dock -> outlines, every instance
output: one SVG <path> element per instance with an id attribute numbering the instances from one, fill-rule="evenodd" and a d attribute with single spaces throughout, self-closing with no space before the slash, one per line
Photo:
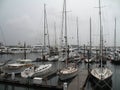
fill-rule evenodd
<path id="1" fill-rule="evenodd" d="M 63 90 L 63 87 L 62 87 L 58 85 L 54 86 L 56 85 L 51 85 L 44 82 L 46 82 L 45 78 L 49 77 L 47 76 L 46 75 L 43 79 L 42 83 L 38 84 L 34 83 L 33 80 L 34 79 L 28 78 L 23 78 L 19 76 L 21 75 L 18 76 L 16 75 L 15 79 L 12 79 L 10 75 L 6 77 L 4 77 L 0 76 L 0 83 L 3 84 L 12 85 L 21 87 L 30 88 L 36 88 L 34 89 L 38 88 L 42 89 L 43 87 L 43 89 L 56 90 Z M 50 75 L 56 74 L 54 73 L 56 72 L 49 74 Z"/>
<path id="2" fill-rule="evenodd" d="M 39 88 L 43 89 L 41 88 L 52 90 L 63 90 L 62 87 L 56 86 L 47 85 L 43 84 L 37 84 L 31 83 L 25 79 L 25 81 L 23 78 L 24 82 L 22 80 L 22 82 L 18 80 L 14 80 L 6 79 L 8 80 L 4 79 L 0 79 L 0 83 L 4 83 L 4 84 L 17 86 L 21 87 L 32 88 Z"/>
<path id="3" fill-rule="evenodd" d="M 82 69 L 81 71 L 81 68 L 78 72 L 78 74 L 71 82 L 68 86 L 68 90 L 84 90 L 84 88 L 86 84 L 88 77 L 88 70 L 84 70 Z"/>

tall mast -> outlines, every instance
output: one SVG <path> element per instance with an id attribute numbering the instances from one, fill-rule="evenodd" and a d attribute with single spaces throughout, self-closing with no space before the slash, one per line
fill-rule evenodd
<path id="1" fill-rule="evenodd" d="M 44 49 L 45 51 L 46 43 L 46 37 L 45 39 L 46 35 L 46 25 L 45 16 L 46 8 L 46 4 L 44 4 Z"/>
<path id="2" fill-rule="evenodd" d="M 100 21 L 99 19 L 100 23 L 100 27 L 99 25 L 100 29 L 100 56 L 101 64 L 100 62 L 101 68 L 102 70 L 102 55 L 103 57 L 102 53 L 103 55 L 102 46 L 102 26 L 101 13 L 101 4 L 100 0 L 99 1 L 99 17 Z"/>
<path id="3" fill-rule="evenodd" d="M 90 18 L 90 59 L 91 57 L 91 53 L 92 41 L 92 34 L 91 36 L 92 32 L 91 21 L 91 16 Z"/>
<path id="4" fill-rule="evenodd" d="M 56 23 L 54 23 L 54 27 L 55 37 L 55 48 L 57 44 L 56 41 Z"/>
<path id="5" fill-rule="evenodd" d="M 63 2 L 63 6 L 62 15 L 62 21 L 61 25 L 62 23 L 61 28 L 61 35 L 60 40 L 61 38 L 60 43 L 61 49 L 63 46 L 63 30 L 64 18 L 64 12 L 65 2 Z"/>
<path id="6" fill-rule="evenodd" d="M 48 39 L 47 37 L 48 41 L 48 46 L 50 50 L 50 41 L 48 28 L 47 17 L 47 13 L 46 16 L 46 23 L 47 33 Z"/>
<path id="7" fill-rule="evenodd" d="M 67 52 L 67 44 L 68 46 L 67 39 L 67 19 L 66 6 L 66 0 L 64 1 L 65 5 L 65 11 L 64 9 L 65 15 L 65 40 L 66 50 Z"/>
<path id="8" fill-rule="evenodd" d="M 68 48 L 67 35 L 67 19 L 66 6 L 66 0 L 64 0 L 64 7 L 65 5 L 64 10 L 65 14 L 64 12 L 65 16 L 65 40 L 66 52 L 67 58 L 68 60 L 68 56 L 69 56 L 67 52 L 67 50 L 70 48 Z M 67 59 L 66 61 L 66 68 L 67 66 Z"/>
<path id="9" fill-rule="evenodd" d="M 47 34 L 46 33 L 48 41 L 48 46 L 50 50 L 50 40 L 49 36 L 48 25 L 47 18 L 46 7 L 45 10 L 45 16 L 46 24 L 45 22 L 46 26 Z"/>
<path id="10" fill-rule="evenodd" d="M 79 30 L 78 21 L 78 17 L 76 18 L 77 28 L 77 43 L 79 49 Z"/>
<path id="11" fill-rule="evenodd" d="M 116 17 L 115 19 L 115 24 L 114 35 L 114 53 L 116 50 Z"/>
<path id="12" fill-rule="evenodd" d="M 46 5 L 44 3 L 44 49 L 45 51 L 46 43 L 46 36 L 47 34 L 48 44 L 49 50 L 50 48 L 50 42 L 48 29 L 47 16 L 46 9 Z"/>

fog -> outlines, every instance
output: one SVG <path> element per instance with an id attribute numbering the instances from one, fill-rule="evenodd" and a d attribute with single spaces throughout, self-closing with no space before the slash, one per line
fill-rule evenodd
<path id="1" fill-rule="evenodd" d="M 62 11 L 63 5 L 63 0 L 0 0 L 0 42 L 2 42 L 6 44 L 7 45 L 14 45 L 21 41 L 21 43 L 25 42 L 28 44 L 32 45 L 40 43 L 43 44 L 43 34 L 44 30 L 43 25 L 44 18 L 43 20 L 44 14 L 44 4 L 46 4 L 47 17 L 49 33 L 50 35 L 50 41 L 51 45 L 54 45 L 54 23 L 56 23 L 57 41 L 58 45 L 60 43 L 60 39 Z M 67 0 L 67 11 L 69 11 L 67 14 L 68 37 L 69 44 L 77 44 L 77 35 L 76 18 L 78 15 L 79 21 L 79 35 L 80 45 L 87 44 L 89 44 L 89 35 L 90 31 L 89 20 L 91 16 L 92 22 L 92 45 L 99 45 L 99 17 L 98 0 Z M 102 12 L 102 23 L 104 32 L 103 37 L 104 35 L 104 41 L 106 46 L 112 46 L 114 41 L 113 37 L 114 33 L 114 19 L 116 16 L 117 22 L 116 28 L 117 30 L 117 45 L 120 45 L 120 35 L 119 37 L 120 31 L 120 10 L 119 12 L 120 5 L 120 1 L 118 0 L 101 0 Z"/>

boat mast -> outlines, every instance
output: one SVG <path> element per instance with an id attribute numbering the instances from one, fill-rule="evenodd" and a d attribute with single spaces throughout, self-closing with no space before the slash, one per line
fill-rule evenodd
<path id="1" fill-rule="evenodd" d="M 46 47 L 46 34 L 48 38 L 47 37 L 48 41 L 48 48 L 50 49 L 50 42 L 48 29 L 47 17 L 46 8 L 46 4 L 44 4 L 44 51 Z M 49 50 L 49 51 L 50 51 L 51 50 Z"/>
<path id="2" fill-rule="evenodd" d="M 67 58 L 66 63 L 66 68 L 67 66 L 68 61 L 67 60 L 68 60 L 68 56 L 69 56 L 67 51 L 68 51 L 69 48 L 68 48 L 67 35 L 67 19 L 66 6 L 66 0 L 64 0 L 64 10 L 65 14 L 64 12 L 65 16 L 65 40 L 66 52 Z"/>
<path id="3" fill-rule="evenodd" d="M 50 41 L 48 28 L 47 17 L 47 13 L 46 15 L 46 24 L 47 30 L 48 42 L 49 54 L 50 52 Z"/>
<path id="4" fill-rule="evenodd" d="M 102 53 L 103 55 L 102 46 L 102 26 L 101 13 L 101 4 L 100 0 L 99 1 L 99 15 L 100 27 L 99 25 L 100 29 L 100 60 L 101 72 L 102 70 L 102 55 L 103 57 Z"/>
<path id="5" fill-rule="evenodd" d="M 90 18 L 90 57 L 91 59 L 91 54 L 92 50 L 91 52 L 92 42 L 92 35 L 91 37 L 92 32 L 91 21 L 91 16 Z"/>
<path id="6" fill-rule="evenodd" d="M 48 25 L 47 18 L 46 7 L 45 10 L 45 15 L 46 25 L 47 35 L 46 33 L 48 41 L 49 55 L 50 53 L 50 40 L 49 36 Z"/>
<path id="7" fill-rule="evenodd" d="M 44 50 L 45 52 L 46 42 L 46 25 L 45 16 L 46 8 L 46 4 L 44 4 Z"/>
<path id="8" fill-rule="evenodd" d="M 61 38 L 60 42 L 61 50 L 63 47 L 63 30 L 64 18 L 64 11 L 65 3 L 63 1 L 63 6 L 62 17 L 62 21 L 61 25 L 62 23 L 61 28 L 61 35 L 60 40 Z"/>
<path id="9" fill-rule="evenodd" d="M 26 43 L 24 41 L 24 59 L 26 59 Z"/>
<path id="10" fill-rule="evenodd" d="M 56 38 L 56 23 L 54 21 L 54 26 L 55 38 L 55 49 L 57 47 Z"/>
<path id="11" fill-rule="evenodd" d="M 116 17 L 115 19 L 115 24 L 114 35 L 114 53 L 116 50 Z"/>
<path id="12" fill-rule="evenodd" d="M 78 17 L 76 18 L 77 28 L 77 40 L 78 50 L 79 48 L 79 32 L 78 21 Z"/>

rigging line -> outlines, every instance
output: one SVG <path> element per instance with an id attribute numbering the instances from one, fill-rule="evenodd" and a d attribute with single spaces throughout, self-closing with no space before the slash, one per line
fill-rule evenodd
<path id="1" fill-rule="evenodd" d="M 2 38 L 3 36 L 3 41 L 6 47 L 6 41 L 3 30 L 2 29 L 0 25 L 0 30 L 1 28 L 0 32 L 1 31 Z"/>

